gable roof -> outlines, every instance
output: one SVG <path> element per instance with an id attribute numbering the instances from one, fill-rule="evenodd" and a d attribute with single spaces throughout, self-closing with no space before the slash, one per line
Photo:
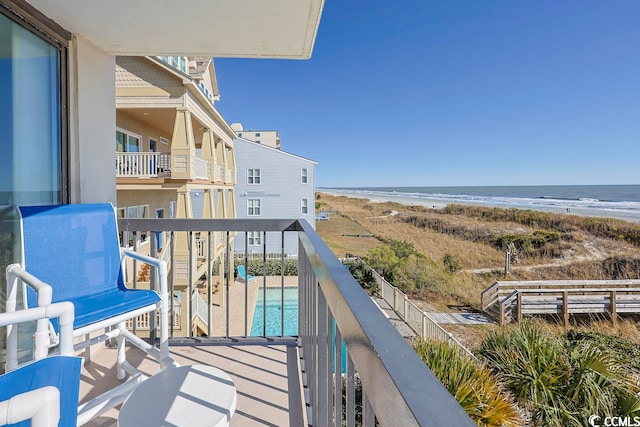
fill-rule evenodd
<path id="1" fill-rule="evenodd" d="M 249 144 L 253 148 L 260 149 L 269 150 L 275 153 L 279 153 L 283 155 L 305 161 L 312 163 L 317 166 L 318 162 L 295 154 L 291 153 L 265 145 L 240 137 L 234 139 L 234 145 L 238 143 L 238 142 L 243 143 Z"/>

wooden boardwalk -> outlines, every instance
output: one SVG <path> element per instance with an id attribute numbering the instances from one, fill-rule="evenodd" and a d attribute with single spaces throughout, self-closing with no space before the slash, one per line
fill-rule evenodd
<path id="1" fill-rule="evenodd" d="M 452 313 L 432 312 L 428 312 L 427 315 L 434 321 L 439 324 L 459 324 L 463 325 L 488 324 L 496 323 L 493 320 L 484 314 L 480 313 Z"/>
<path id="2" fill-rule="evenodd" d="M 482 292 L 482 308 L 484 312 L 496 320 L 502 325 L 514 321 L 521 321 L 524 315 L 555 314 L 562 316 L 564 325 L 568 328 L 570 315 L 599 313 L 608 315 L 615 325 L 619 313 L 640 313 L 640 280 L 592 280 L 588 281 L 508 281 L 496 282 Z"/>

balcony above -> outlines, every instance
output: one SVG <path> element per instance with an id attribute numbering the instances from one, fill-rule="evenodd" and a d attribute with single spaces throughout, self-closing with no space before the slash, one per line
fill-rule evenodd
<path id="1" fill-rule="evenodd" d="M 197 0 L 187 3 L 177 0 L 164 1 L 142 0 L 134 2 L 123 0 L 115 0 L 108 2 L 88 2 L 80 0 L 29 0 L 30 4 L 70 32 L 81 34 L 101 49 L 114 55 L 201 55 L 221 57 L 274 58 L 308 59 L 311 55 L 323 6 L 323 0 Z"/>
<path id="2" fill-rule="evenodd" d="M 161 178 L 176 179 L 172 175 L 172 161 L 170 153 L 146 152 L 116 152 L 116 178 Z M 235 182 L 235 175 L 234 170 L 225 168 L 219 164 L 214 167 L 207 160 L 196 157 L 193 158 L 195 174 L 193 179 L 203 181 L 232 184 Z"/>

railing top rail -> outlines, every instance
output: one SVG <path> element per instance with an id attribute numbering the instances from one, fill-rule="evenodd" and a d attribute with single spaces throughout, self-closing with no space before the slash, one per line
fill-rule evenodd
<path id="1" fill-rule="evenodd" d="M 139 231 L 143 230 L 152 231 L 198 231 L 202 232 L 211 231 L 268 231 L 300 231 L 301 229 L 298 220 L 294 219 L 177 219 L 179 218 L 169 219 L 165 218 L 159 219 L 134 219 L 118 219 L 118 226 L 120 231 Z"/>
<path id="2" fill-rule="evenodd" d="M 300 240 L 307 255 L 333 315 L 364 386 L 369 390 L 377 391 L 368 395 L 376 415 L 383 425 L 396 425 L 401 422 L 405 425 L 444 425 L 473 426 L 471 419 L 380 311 L 308 223 L 301 219 L 300 224 L 304 233 L 300 233 Z M 425 404 L 427 397 L 430 404 Z"/>
<path id="3" fill-rule="evenodd" d="M 502 301 L 500 303 L 501 306 L 504 306 L 516 299 L 517 295 L 518 295 L 519 291 L 513 291 Z"/>
<path id="4" fill-rule="evenodd" d="M 620 285 L 624 286 L 631 285 L 640 285 L 640 279 L 625 279 L 621 280 L 547 280 L 525 281 L 501 281 L 495 282 L 499 287 L 504 288 L 519 286 L 544 286 L 548 287 L 553 286 L 595 285 Z"/>
<path id="5" fill-rule="evenodd" d="M 640 293 L 640 288 L 569 288 L 565 289 L 525 289 L 515 290 L 514 293 L 529 294 L 561 294 L 565 292 L 569 294 L 580 293 L 608 293 L 612 292 L 631 293 Z"/>

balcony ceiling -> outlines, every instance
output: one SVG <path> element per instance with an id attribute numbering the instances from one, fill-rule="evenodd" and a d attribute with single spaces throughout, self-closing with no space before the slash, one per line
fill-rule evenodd
<path id="1" fill-rule="evenodd" d="M 27 0 L 36 8 L 68 31 L 80 34 L 102 49 L 114 55 L 204 55 L 218 57 L 283 58 L 298 59 L 308 59 L 311 55 L 323 6 L 324 0 L 114 0 L 107 1 L 64 0 Z"/>

